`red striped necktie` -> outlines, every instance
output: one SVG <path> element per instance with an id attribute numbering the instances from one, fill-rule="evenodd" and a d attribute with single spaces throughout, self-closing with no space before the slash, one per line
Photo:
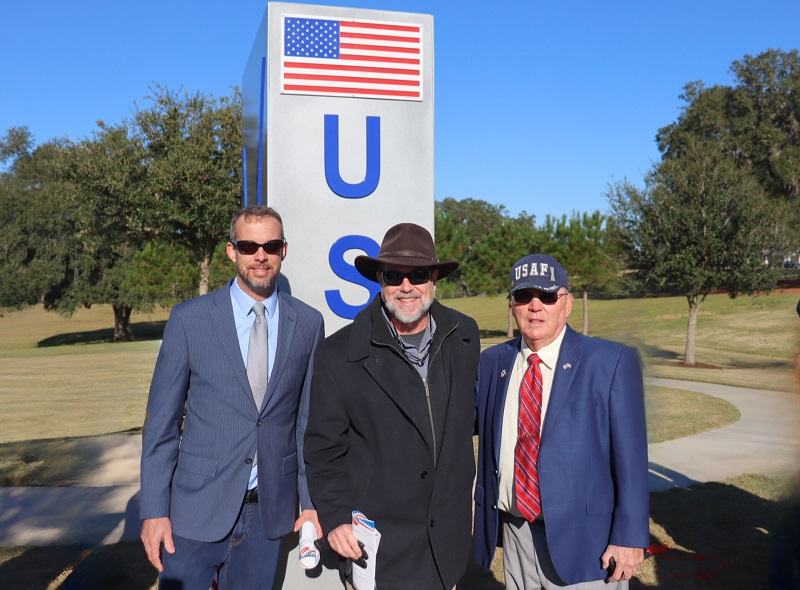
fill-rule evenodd
<path id="1" fill-rule="evenodd" d="M 541 358 L 533 352 L 528 358 L 529 365 L 523 377 L 519 395 L 518 439 L 515 449 L 515 471 L 514 476 L 517 507 L 520 512 L 531 523 L 541 511 L 541 503 L 538 472 L 538 458 L 540 442 L 542 399 L 542 374 L 539 365 Z"/>

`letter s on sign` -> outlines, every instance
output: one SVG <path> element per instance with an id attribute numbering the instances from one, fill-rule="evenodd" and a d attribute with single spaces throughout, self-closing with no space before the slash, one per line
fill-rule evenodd
<path id="1" fill-rule="evenodd" d="M 352 305 L 345 302 L 338 290 L 325 290 L 326 301 L 330 309 L 337 315 L 346 319 L 354 319 L 358 312 L 362 310 L 380 291 L 380 285 L 376 282 L 368 280 L 361 275 L 352 264 L 345 261 L 344 256 L 348 250 L 359 250 L 372 257 L 377 257 L 379 250 L 379 245 L 369 237 L 357 235 L 348 235 L 338 239 L 331 247 L 329 253 L 329 265 L 336 276 L 346 281 L 365 287 L 369 292 L 369 297 L 365 302 L 359 305 Z"/>

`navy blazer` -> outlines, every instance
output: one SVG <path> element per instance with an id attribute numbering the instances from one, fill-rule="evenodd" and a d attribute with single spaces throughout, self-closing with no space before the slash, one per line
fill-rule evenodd
<path id="1" fill-rule="evenodd" d="M 548 547 L 557 573 L 566 584 L 603 579 L 608 575 L 601 565 L 601 556 L 609 544 L 644 548 L 649 546 L 649 502 L 647 446 L 641 362 L 635 350 L 624 345 L 580 335 L 567 326 L 560 350 L 541 438 L 539 461 L 540 488 Z M 479 436 L 478 470 L 475 495 L 474 559 L 486 570 L 491 564 L 500 534 L 498 502 L 499 490 L 498 470 L 503 413 L 508 383 L 520 345 L 520 337 L 488 349 L 481 354 L 476 395 L 476 425 Z"/>
<path id="2" fill-rule="evenodd" d="M 321 314 L 292 296 L 279 292 L 280 317 L 276 353 L 262 409 L 256 407 L 237 338 L 230 294 L 231 281 L 224 288 L 175 306 L 169 317 L 152 380 L 144 425 L 141 467 L 141 519 L 170 516 L 174 534 L 207 543 L 223 539 L 235 524 L 249 480 L 254 453 L 258 447 L 258 481 L 261 518 L 267 536 L 274 539 L 292 531 L 297 512 L 298 494 L 302 508 L 312 508 L 305 479 L 305 466 L 302 457 L 313 352 L 325 333 Z"/>

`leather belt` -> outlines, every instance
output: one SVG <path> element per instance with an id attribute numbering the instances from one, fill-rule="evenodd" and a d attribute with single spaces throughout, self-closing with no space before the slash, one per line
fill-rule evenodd
<path id="1" fill-rule="evenodd" d="M 509 512 L 503 510 L 499 510 L 501 519 L 504 519 L 505 522 L 509 522 L 513 519 L 517 519 L 520 521 L 525 521 L 525 518 L 520 515 L 516 515 Z M 529 523 L 532 525 L 539 526 L 544 526 L 545 524 L 544 517 L 541 511 L 536 517 L 533 522 Z"/>
<path id="2" fill-rule="evenodd" d="M 254 488 L 246 491 L 244 498 L 244 504 L 251 503 L 258 503 L 258 488 Z"/>

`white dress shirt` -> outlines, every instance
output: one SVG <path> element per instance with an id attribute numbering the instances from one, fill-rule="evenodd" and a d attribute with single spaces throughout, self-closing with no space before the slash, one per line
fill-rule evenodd
<path id="1" fill-rule="evenodd" d="M 519 393 L 523 377 L 529 365 L 527 358 L 533 352 L 523 338 L 521 342 L 521 349 L 517 354 L 509 380 L 503 412 L 499 465 L 499 491 L 498 508 L 521 517 L 516 505 L 514 480 L 515 464 L 515 450 L 518 434 Z M 541 360 L 540 367 L 543 381 L 541 426 L 543 430 L 556 365 L 566 329 L 566 325 L 554 341 L 540 349 L 537 353 Z"/>

